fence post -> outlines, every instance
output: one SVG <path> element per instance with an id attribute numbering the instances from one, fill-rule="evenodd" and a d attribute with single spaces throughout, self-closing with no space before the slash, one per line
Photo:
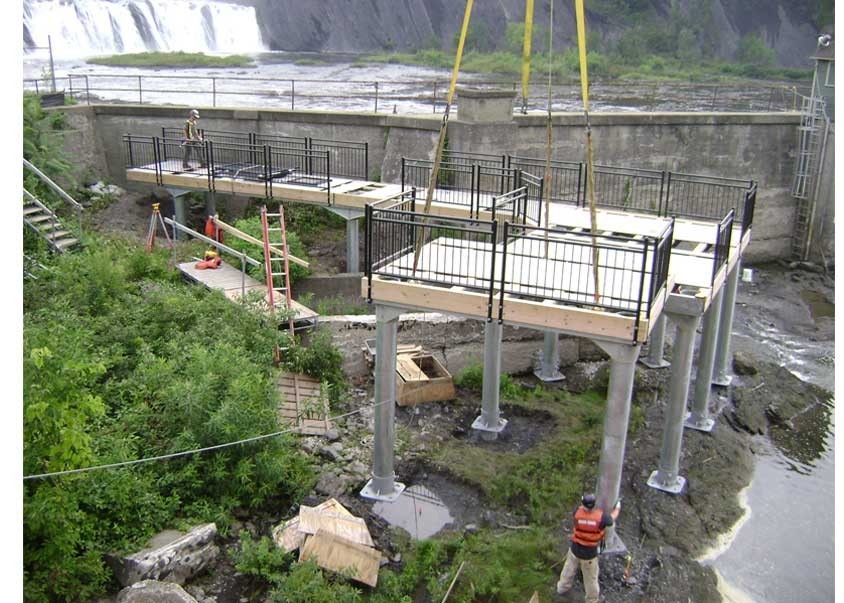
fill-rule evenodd
<path id="1" fill-rule="evenodd" d="M 716 99 L 717 99 L 718 87 L 719 86 L 715 86 L 713 90 L 713 96 L 711 104 L 711 111 L 714 111 Z"/>
<path id="2" fill-rule="evenodd" d="M 373 112 L 377 113 L 378 111 L 378 98 L 379 88 L 379 84 L 376 80 L 376 82 L 374 82 L 375 88 L 375 111 Z"/>
<path id="3" fill-rule="evenodd" d="M 90 105 L 90 91 L 89 80 L 88 75 L 85 75 L 86 96 L 87 104 Z"/>
<path id="4" fill-rule="evenodd" d="M 295 110 L 295 80 L 290 79 L 291 85 L 291 110 Z"/>
<path id="5" fill-rule="evenodd" d="M 434 80 L 433 87 L 433 113 L 436 114 L 437 110 L 438 87 L 438 80 Z"/>
<path id="6" fill-rule="evenodd" d="M 139 104 L 143 104 L 142 95 L 142 84 L 141 80 L 142 76 L 138 75 L 138 84 L 139 100 Z"/>
<path id="7" fill-rule="evenodd" d="M 216 107 L 216 77 L 212 77 L 212 105 L 215 109 Z"/>

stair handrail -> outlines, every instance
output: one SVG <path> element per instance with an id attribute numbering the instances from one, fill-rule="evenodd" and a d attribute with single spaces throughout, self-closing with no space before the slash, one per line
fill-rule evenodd
<path id="1" fill-rule="evenodd" d="M 24 220 L 27 225 L 40 236 L 46 240 L 49 244 L 60 252 L 64 251 L 56 245 L 56 237 L 55 239 L 56 226 L 61 224 L 58 218 L 52 210 L 40 201 L 33 195 L 29 191 L 24 188 L 22 191 L 25 196 L 33 203 L 49 215 L 51 221 L 53 226 L 53 237 L 49 236 L 39 228 L 28 221 L 24 215 Z"/>
<path id="2" fill-rule="evenodd" d="M 72 205 L 76 211 L 77 220 L 81 231 L 82 226 L 82 217 L 83 205 L 78 202 L 74 199 L 63 189 L 42 172 L 30 162 L 24 158 L 23 161 L 23 165 L 38 177 L 43 182 L 63 199 Z"/>

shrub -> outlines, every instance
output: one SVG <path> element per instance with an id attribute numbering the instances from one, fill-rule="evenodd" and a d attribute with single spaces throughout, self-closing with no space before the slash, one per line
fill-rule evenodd
<path id="1" fill-rule="evenodd" d="M 755 67 L 767 67 L 772 66 L 775 62 L 776 55 L 773 49 L 767 47 L 759 34 L 755 32 L 744 35 L 741 39 L 740 38 L 735 57 L 738 62 Z"/>
<path id="2" fill-rule="evenodd" d="M 230 554 L 238 572 L 252 576 L 272 585 L 281 583 L 284 579 L 284 570 L 290 563 L 292 559 L 291 555 L 278 547 L 272 538 L 265 536 L 255 542 L 246 531 L 241 531 L 240 536 L 240 549 L 234 549 Z"/>
<path id="3" fill-rule="evenodd" d="M 287 603 L 295 601 L 297 603 L 360 603 L 362 599 L 359 591 L 353 587 L 338 580 L 327 579 L 312 560 L 307 562 L 294 564 L 289 573 L 282 578 L 277 588 L 270 593 L 270 600 L 274 603 Z"/>

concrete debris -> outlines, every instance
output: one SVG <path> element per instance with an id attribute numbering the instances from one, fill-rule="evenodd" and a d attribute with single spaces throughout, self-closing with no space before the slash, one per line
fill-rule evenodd
<path id="1" fill-rule="evenodd" d="M 117 596 L 116 603 L 197 603 L 197 599 L 192 596 L 188 593 L 180 586 L 176 584 L 167 582 L 161 582 L 154 580 L 145 580 L 136 583 L 121 590 Z"/>
<path id="2" fill-rule="evenodd" d="M 364 520 L 353 515 L 335 499 L 331 498 L 314 507 L 302 505 L 297 516 L 275 527 L 272 532 L 274 542 L 287 552 L 300 551 L 300 561 L 313 560 L 319 567 L 346 575 L 351 579 L 373 587 L 377 584 L 378 570 L 381 563 L 381 553 L 374 547 L 374 543 Z"/>

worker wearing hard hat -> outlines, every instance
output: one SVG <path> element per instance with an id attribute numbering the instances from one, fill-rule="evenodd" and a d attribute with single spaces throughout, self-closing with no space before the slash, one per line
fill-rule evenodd
<path id="1" fill-rule="evenodd" d="M 613 525 L 620 511 L 620 500 L 609 513 L 595 508 L 596 498 L 594 494 L 588 493 L 582 496 L 581 504 L 574 514 L 574 528 L 568 553 L 556 587 L 557 594 L 562 594 L 570 590 L 579 568 L 583 578 L 586 603 L 598 603 L 600 590 L 598 578 L 599 574 L 598 553 L 603 540 L 606 527 Z"/>
<path id="2" fill-rule="evenodd" d="M 202 150 L 203 136 L 197 125 L 200 116 L 197 109 L 191 110 L 183 128 L 183 138 L 182 142 L 183 156 L 182 167 L 186 170 L 192 169 L 189 162 L 194 151 L 196 151 L 200 161 L 200 167 L 205 167 L 205 163 Z"/>

